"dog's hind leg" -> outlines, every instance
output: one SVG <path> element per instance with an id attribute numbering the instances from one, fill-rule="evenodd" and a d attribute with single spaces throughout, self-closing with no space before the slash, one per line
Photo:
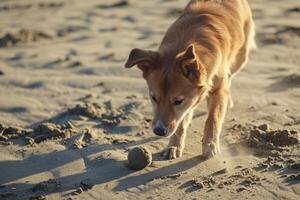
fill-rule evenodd
<path id="1" fill-rule="evenodd" d="M 185 141 L 187 129 L 192 119 L 193 115 L 193 111 L 190 111 L 180 124 L 173 136 L 171 136 L 169 143 L 166 149 L 164 150 L 163 155 L 165 158 L 170 159 L 174 159 L 182 156 L 183 150 L 185 146 Z"/>
<path id="2" fill-rule="evenodd" d="M 252 20 L 246 23 L 245 24 L 244 31 L 245 37 L 245 41 L 243 45 L 238 52 L 235 60 L 232 64 L 230 69 L 230 73 L 228 78 L 228 82 L 229 88 L 230 88 L 233 77 L 246 65 L 250 52 L 256 48 L 255 37 L 255 35 L 254 24 Z M 229 98 L 229 108 L 233 108 L 234 105 L 233 100 L 230 93 Z"/>
<path id="3" fill-rule="evenodd" d="M 231 77 L 232 77 L 237 73 L 244 67 L 248 60 L 249 55 L 251 51 L 252 50 L 256 49 L 255 36 L 255 26 L 253 21 L 252 20 L 248 20 L 250 21 L 245 22 L 244 29 L 244 35 L 245 39 L 244 43 L 239 50 L 236 56 L 236 58 L 232 64 L 230 70 Z"/>

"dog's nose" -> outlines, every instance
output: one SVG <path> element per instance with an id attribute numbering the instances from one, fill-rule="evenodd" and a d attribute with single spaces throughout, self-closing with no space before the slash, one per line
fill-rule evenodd
<path id="1" fill-rule="evenodd" d="M 167 129 L 163 127 L 159 126 L 157 127 L 155 127 L 154 130 L 153 130 L 156 135 L 161 136 L 165 136 L 167 133 Z"/>
<path id="2" fill-rule="evenodd" d="M 153 131 L 156 135 L 161 136 L 166 136 L 168 131 L 165 125 L 159 120 L 155 123 L 154 129 L 153 127 Z"/>

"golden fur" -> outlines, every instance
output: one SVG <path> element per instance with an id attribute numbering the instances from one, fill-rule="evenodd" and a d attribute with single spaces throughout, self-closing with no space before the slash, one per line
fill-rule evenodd
<path id="1" fill-rule="evenodd" d="M 165 35 L 157 52 L 138 49 L 132 49 L 125 67 L 129 68 L 136 65 L 143 71 L 143 75 L 146 80 L 148 85 L 154 112 L 153 126 L 160 126 L 161 130 L 159 134 L 165 136 L 171 136 L 169 144 L 164 154 L 170 159 L 181 157 L 186 135 L 186 131 L 193 115 L 193 111 L 200 102 L 206 98 L 208 103 L 208 117 L 205 124 L 202 142 L 203 146 L 203 156 L 210 157 L 220 153 L 219 139 L 222 125 L 228 105 L 233 106 L 230 95 L 230 91 L 231 81 L 234 75 L 244 66 L 247 61 L 250 50 L 255 47 L 254 37 L 255 33 L 251 10 L 246 0 L 195 0 L 190 2 L 184 10 L 182 14 L 171 26 Z"/>

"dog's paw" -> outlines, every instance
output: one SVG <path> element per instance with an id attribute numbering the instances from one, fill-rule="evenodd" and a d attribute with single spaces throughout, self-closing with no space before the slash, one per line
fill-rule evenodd
<path id="1" fill-rule="evenodd" d="M 182 156 L 182 149 L 179 149 L 179 148 L 175 146 L 170 146 L 172 147 L 167 147 L 163 152 L 163 154 L 162 154 L 164 158 L 172 160 L 170 159 L 173 159 L 178 158 Z"/>
<path id="2" fill-rule="evenodd" d="M 205 158 L 210 158 L 215 156 L 219 154 L 220 153 L 220 149 L 216 143 L 212 142 L 205 144 L 203 144 L 202 149 L 202 153 Z"/>

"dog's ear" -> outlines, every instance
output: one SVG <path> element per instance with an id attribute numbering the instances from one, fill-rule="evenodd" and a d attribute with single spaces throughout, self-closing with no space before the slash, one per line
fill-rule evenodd
<path id="1" fill-rule="evenodd" d="M 199 83 L 203 81 L 202 78 L 204 78 L 206 71 L 204 67 L 199 60 L 195 52 L 195 48 L 193 44 L 192 44 L 184 51 L 180 53 L 176 56 L 177 60 L 178 63 L 185 77 L 189 79 L 192 82 L 198 85 Z"/>
<path id="2" fill-rule="evenodd" d="M 144 50 L 135 48 L 131 52 L 125 65 L 125 68 L 130 68 L 137 64 L 138 68 L 142 70 L 144 78 L 150 74 L 158 65 L 159 61 L 159 53 L 157 52 Z"/>

